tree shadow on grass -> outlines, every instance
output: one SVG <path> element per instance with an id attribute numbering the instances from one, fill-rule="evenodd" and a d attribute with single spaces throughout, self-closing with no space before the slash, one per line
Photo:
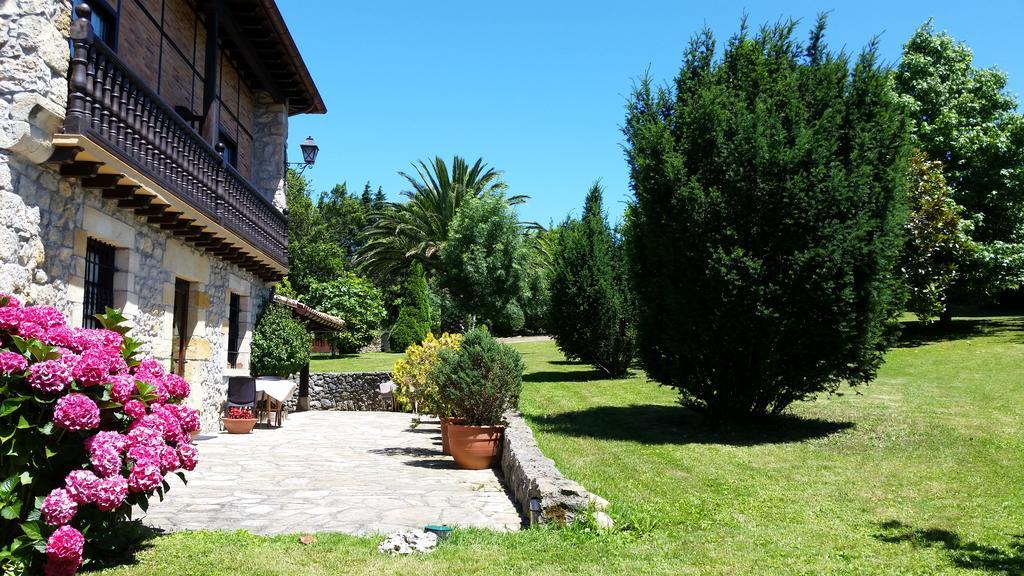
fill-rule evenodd
<path id="1" fill-rule="evenodd" d="M 530 372 L 523 375 L 523 382 L 551 383 L 566 382 L 583 382 L 609 379 L 610 377 L 600 371 L 596 370 L 576 371 L 542 371 Z"/>
<path id="2" fill-rule="evenodd" d="M 936 322 L 929 324 L 924 324 L 918 321 L 907 321 L 902 323 L 902 328 L 897 346 L 901 348 L 910 348 L 930 344 L 992 335 L 1002 332 L 1021 329 L 1021 321 L 1009 318 L 956 318 L 948 324 L 943 324 Z"/>
<path id="3" fill-rule="evenodd" d="M 110 536 L 104 538 L 100 543 L 94 542 L 90 544 L 91 548 L 88 553 L 91 558 L 83 573 L 88 573 L 117 567 L 135 565 L 139 564 L 137 554 L 153 547 L 152 540 L 164 534 L 163 530 L 144 525 L 140 520 L 134 520 L 125 523 L 112 531 Z M 103 545 L 103 549 L 96 548 Z"/>
<path id="4" fill-rule="evenodd" d="M 579 411 L 529 418 L 539 431 L 573 436 L 638 442 L 644 444 L 721 444 L 737 446 L 789 443 L 828 436 L 854 427 L 854 423 L 805 418 L 789 415 L 761 418 L 748 424 L 712 426 L 699 414 L 682 406 L 660 405 L 632 405 L 628 406 L 600 406 Z"/>
<path id="5" fill-rule="evenodd" d="M 881 541 L 891 543 L 909 543 L 915 547 L 924 547 L 941 548 L 947 552 L 952 563 L 961 568 L 1013 575 L 1024 574 L 1024 535 L 1014 535 L 1007 548 L 985 545 L 965 540 L 955 533 L 944 529 L 916 529 L 894 519 L 881 524 L 882 533 L 874 535 Z"/>

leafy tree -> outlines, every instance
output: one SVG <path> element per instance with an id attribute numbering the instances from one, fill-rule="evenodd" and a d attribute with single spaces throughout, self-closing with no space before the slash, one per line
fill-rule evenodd
<path id="1" fill-rule="evenodd" d="M 635 353 L 634 307 L 629 288 L 623 247 L 608 224 L 602 205 L 602 188 L 596 182 L 587 193 L 582 220 L 568 220 L 563 224 L 552 254 L 551 297 L 549 328 L 559 347 L 568 358 L 582 360 L 612 377 L 627 374 Z"/>
<path id="2" fill-rule="evenodd" d="M 286 197 L 289 214 L 289 274 L 293 288 L 299 294 L 305 293 L 313 282 L 329 280 L 344 271 L 347 258 L 342 247 L 333 242 L 326 230 L 324 222 L 317 205 L 312 201 L 309 181 L 290 168 L 287 173 L 287 184 Z"/>
<path id="3" fill-rule="evenodd" d="M 522 329 L 525 319 L 520 303 L 526 292 L 525 275 L 523 271 L 527 255 L 516 213 L 503 194 L 490 192 L 478 198 L 472 198 L 464 202 L 450 225 L 449 236 L 439 255 L 440 265 L 443 272 L 439 277 L 442 286 L 449 292 L 459 308 L 470 315 L 470 328 L 474 323 L 474 318 L 495 327 L 499 332 L 510 333 Z"/>
<path id="4" fill-rule="evenodd" d="M 793 37 L 795 22 L 781 23 L 751 34 L 744 23 L 716 60 L 714 38 L 708 29 L 693 39 L 674 84 L 656 91 L 647 77 L 635 88 L 624 127 L 634 200 L 626 215 L 630 275 L 638 303 L 639 360 L 653 379 L 681 390 L 681 401 L 718 419 L 780 413 L 793 402 L 836 389 L 840 383 L 859 384 L 872 380 L 894 336 L 902 289 L 894 269 L 901 244 L 909 148 L 904 111 L 889 88 L 889 73 L 880 66 L 874 41 L 852 62 L 848 54 L 831 52 L 824 42 L 825 18 L 821 16 L 806 47 Z"/>
<path id="5" fill-rule="evenodd" d="M 315 309 L 338 317 L 345 321 L 345 328 L 340 332 L 330 335 L 328 341 L 342 353 L 352 353 L 371 343 L 380 332 L 385 313 L 381 292 L 369 281 L 351 272 L 343 272 L 336 278 L 327 282 L 317 282 L 312 284 L 307 294 L 302 297 L 302 301 Z"/>
<path id="6" fill-rule="evenodd" d="M 430 331 L 432 322 L 427 283 L 422 266 L 417 262 L 413 262 L 404 285 L 401 305 L 397 322 L 390 332 L 389 341 L 392 350 L 397 352 L 405 350 L 409 345 L 421 343 Z"/>
<path id="7" fill-rule="evenodd" d="M 385 278 L 405 269 L 411 261 L 420 261 L 428 272 L 438 269 L 438 255 L 448 238 L 450 225 L 462 205 L 469 199 L 478 198 L 485 194 L 503 191 L 508 187 L 501 179 L 501 172 L 487 167 L 480 158 L 471 166 L 462 158 L 457 156 L 452 159 L 451 170 L 439 156 L 431 164 L 421 161 L 414 165 L 416 176 L 400 172 L 414 190 L 402 193 L 409 201 L 399 204 L 386 204 L 385 208 L 370 215 L 373 222 L 364 235 L 365 244 L 355 260 L 363 270 L 372 276 Z M 507 198 L 510 203 L 522 202 L 523 196 Z"/>
<path id="8" fill-rule="evenodd" d="M 464 419 L 463 424 L 471 426 L 491 426 L 501 424 L 507 411 L 518 407 L 521 390 L 524 365 L 521 355 L 513 347 L 499 343 L 487 330 L 475 329 L 467 333 L 457 349 L 444 348 L 438 351 L 436 363 L 427 378 L 438 391 L 438 406 L 447 414 L 438 414 L 447 417 L 457 416 Z"/>
<path id="9" fill-rule="evenodd" d="M 917 151 L 911 159 L 910 182 L 908 193 L 908 217 L 905 227 L 905 238 L 901 261 L 901 266 L 908 291 L 907 309 L 914 312 L 925 322 L 948 315 L 949 293 L 960 272 L 960 266 L 973 246 L 967 234 L 970 225 L 962 219 L 963 208 L 952 200 L 951 191 L 942 173 L 942 163 L 928 159 L 923 153 Z"/>
<path id="10" fill-rule="evenodd" d="M 963 255 L 973 257 L 973 261 L 959 263 L 962 268 L 975 268 L 975 273 L 962 276 L 960 291 L 977 296 L 1020 286 L 1022 270 L 1013 263 L 1024 257 L 1024 119 L 1017 111 L 1017 99 L 1006 90 L 1007 75 L 995 68 L 981 69 L 974 67 L 971 49 L 944 32 L 937 33 L 929 19 L 904 46 L 903 57 L 894 75 L 894 84 L 911 114 L 913 143 L 930 158 L 941 162 L 954 201 L 965 208 L 964 218 L 971 222 L 971 238 L 977 242 L 977 251 Z"/>
<path id="11" fill-rule="evenodd" d="M 253 335 L 251 346 L 250 372 L 254 375 L 286 376 L 296 373 L 306 365 L 309 361 L 312 336 L 302 324 L 293 318 L 291 310 L 278 304 L 268 303 L 257 322 Z"/>
<path id="12" fill-rule="evenodd" d="M 368 212 L 362 201 L 349 194 L 345 183 L 334 185 L 331 190 L 320 197 L 317 204 L 317 209 L 321 217 L 325 238 L 342 248 L 346 264 L 351 261 L 362 244 L 361 238 L 363 230 L 367 224 Z"/>

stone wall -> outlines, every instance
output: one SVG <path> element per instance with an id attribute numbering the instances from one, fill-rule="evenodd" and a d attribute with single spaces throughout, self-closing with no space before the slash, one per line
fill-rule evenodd
<path id="1" fill-rule="evenodd" d="M 595 521 L 602 527 L 610 527 L 612 522 L 604 511 L 608 504 L 604 499 L 589 492 L 581 485 L 563 476 L 552 460 L 544 456 L 538 446 L 531 430 L 521 415 L 515 411 L 506 414 L 508 425 L 504 433 L 501 462 L 501 467 L 505 481 L 522 513 L 529 519 L 531 525 L 552 523 L 564 525 L 578 520 L 581 514 L 593 513 Z"/>
<path id="2" fill-rule="evenodd" d="M 286 209 L 285 183 L 285 168 L 288 131 L 288 112 L 285 103 L 275 102 L 267 92 L 257 92 L 255 96 L 253 124 L 252 128 L 254 140 L 252 182 L 258 190 L 280 210 Z"/>
<path id="3" fill-rule="evenodd" d="M 390 372 L 357 372 L 355 373 L 314 373 L 310 375 L 309 392 L 309 410 L 316 410 L 387 411 L 391 411 L 391 404 L 379 393 L 379 385 L 384 382 L 390 380 Z M 295 411 L 298 389 L 286 405 L 288 411 Z"/>

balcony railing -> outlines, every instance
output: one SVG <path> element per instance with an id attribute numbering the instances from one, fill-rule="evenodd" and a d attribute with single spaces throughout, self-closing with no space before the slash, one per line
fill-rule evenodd
<path id="1" fill-rule="evenodd" d="M 225 163 L 221 155 L 152 90 L 101 41 L 96 41 L 87 20 L 79 19 L 72 25 L 73 51 L 70 74 L 68 107 L 63 132 L 86 136 L 196 210 L 279 263 L 287 265 L 287 218 L 231 166 Z"/>

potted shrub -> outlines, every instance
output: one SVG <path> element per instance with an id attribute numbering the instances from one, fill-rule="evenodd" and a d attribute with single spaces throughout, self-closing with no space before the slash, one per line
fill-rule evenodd
<path id="1" fill-rule="evenodd" d="M 405 357 L 396 362 L 392 375 L 393 379 L 397 386 L 396 393 L 396 400 L 403 409 L 411 409 L 415 412 L 437 415 L 441 421 L 442 448 L 443 454 L 450 454 L 448 446 L 447 426 L 448 422 L 447 411 L 440 401 L 436 385 L 430 380 L 429 375 L 437 361 L 438 354 L 442 349 L 457 350 L 463 335 L 445 333 L 439 338 L 434 337 L 432 333 L 428 334 L 421 344 L 412 344 L 406 348 Z"/>
<path id="2" fill-rule="evenodd" d="M 496 464 L 499 456 L 504 425 L 504 413 L 517 407 L 522 384 L 523 362 L 517 351 L 498 342 L 485 329 L 475 329 L 466 334 L 458 350 L 440 350 L 438 360 L 429 377 L 437 387 L 439 400 L 449 418 L 458 417 L 460 421 L 450 420 L 447 427 L 450 452 L 461 469 L 484 469 Z"/>
<path id="3" fill-rule="evenodd" d="M 229 434 L 247 434 L 251 432 L 256 423 L 252 408 L 246 407 L 230 407 L 227 416 L 222 418 L 223 425 Z"/>

